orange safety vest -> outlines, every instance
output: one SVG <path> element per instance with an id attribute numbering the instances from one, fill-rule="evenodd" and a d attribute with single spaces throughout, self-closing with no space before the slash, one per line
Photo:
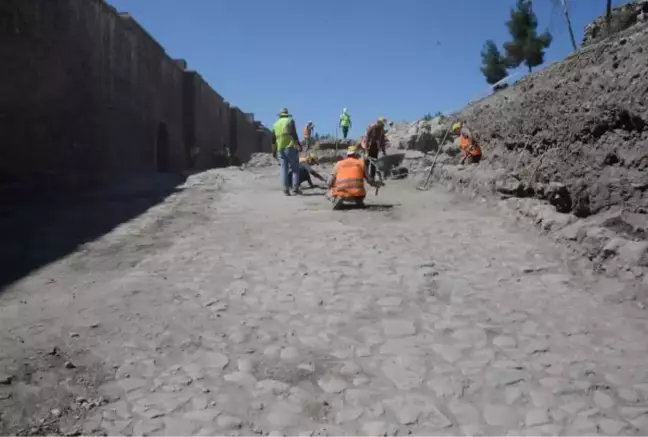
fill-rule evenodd
<path id="1" fill-rule="evenodd" d="M 360 159 L 350 157 L 336 163 L 336 170 L 335 183 L 331 194 L 336 197 L 348 198 L 353 197 L 361 197 L 366 195 L 364 184 L 364 176 L 365 174 L 364 161 Z"/>
<path id="2" fill-rule="evenodd" d="M 480 156 L 481 154 L 481 150 L 479 146 L 475 144 L 471 149 L 470 147 L 473 143 L 472 139 L 470 137 L 464 136 L 460 136 L 459 139 L 461 149 L 466 153 L 471 155 L 474 156 Z"/>
<path id="3" fill-rule="evenodd" d="M 305 139 L 310 138 L 311 130 L 309 126 L 310 125 L 306 125 L 303 130 L 303 136 Z"/>

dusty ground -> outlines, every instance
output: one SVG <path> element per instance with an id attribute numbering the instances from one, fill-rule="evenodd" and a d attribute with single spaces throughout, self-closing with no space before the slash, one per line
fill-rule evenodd
<path id="1" fill-rule="evenodd" d="M 378 197 L 368 198 L 375 207 L 362 211 L 332 212 L 317 189 L 302 197 L 283 197 L 273 168 L 242 172 L 236 168 L 209 172 L 190 178 L 183 191 L 103 237 L 7 288 L 0 296 L 0 383 L 0 432 L 67 433 L 102 431 L 111 435 L 266 434 L 478 434 L 594 434 L 623 435 L 648 433 L 648 320 L 644 312 L 629 304 L 610 304 L 605 297 L 618 291 L 622 284 L 583 273 L 558 246 L 476 204 L 467 203 L 442 190 L 416 192 L 411 181 L 390 182 Z"/>

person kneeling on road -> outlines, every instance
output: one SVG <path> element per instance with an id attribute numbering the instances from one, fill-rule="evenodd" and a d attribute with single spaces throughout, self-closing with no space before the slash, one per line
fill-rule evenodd
<path id="1" fill-rule="evenodd" d="M 363 206 L 366 193 L 364 183 L 365 179 L 371 186 L 377 186 L 373 179 L 368 177 L 365 171 L 365 163 L 361 158 L 358 146 L 350 146 L 347 151 L 347 158 L 337 162 L 334 168 L 331 179 L 329 183 L 330 194 L 334 205 L 334 209 L 340 207 L 343 202 L 352 202 L 359 206 Z"/>
<path id="2" fill-rule="evenodd" d="M 311 175 L 316 178 L 322 181 L 322 182 L 326 182 L 326 179 L 313 169 L 311 166 L 317 163 L 317 155 L 314 151 L 305 156 L 300 157 L 299 162 L 299 184 L 304 182 L 308 182 L 311 188 L 315 188 L 316 186 L 311 179 Z"/>

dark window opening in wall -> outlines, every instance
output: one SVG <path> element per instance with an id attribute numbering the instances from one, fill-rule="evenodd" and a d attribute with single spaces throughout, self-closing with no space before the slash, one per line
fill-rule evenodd
<path id="1" fill-rule="evenodd" d="M 156 166 L 158 172 L 169 172 L 170 170 L 169 142 L 167 127 L 164 123 L 160 123 L 157 130 L 156 141 Z"/>

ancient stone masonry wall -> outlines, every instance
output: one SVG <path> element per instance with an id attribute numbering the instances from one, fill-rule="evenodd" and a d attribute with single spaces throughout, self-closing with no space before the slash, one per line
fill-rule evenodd
<path id="1" fill-rule="evenodd" d="M 224 112 L 229 111 L 229 107 L 221 96 L 210 87 L 198 73 L 190 71 L 185 73 L 184 111 L 187 116 L 185 120 L 185 144 L 190 155 L 190 164 L 193 169 L 207 169 L 218 165 L 218 157 L 226 154 L 225 149 L 229 135 L 223 135 L 229 132 L 229 119 L 223 116 Z"/>
<path id="2" fill-rule="evenodd" d="M 258 139 L 256 132 L 256 126 L 252 115 L 246 114 L 237 107 L 230 107 L 230 145 L 232 153 L 242 162 L 248 161 L 252 154 L 261 148 L 257 143 Z"/>
<path id="3" fill-rule="evenodd" d="M 0 29 L 0 56 L 3 60 L 0 74 L 0 192 L 61 190 L 96 187 L 126 177 L 161 171 L 182 171 L 190 168 L 203 169 L 216 165 L 215 154 L 223 153 L 224 147 L 230 145 L 230 106 L 195 72 L 186 71 L 186 62 L 172 60 L 158 43 L 128 14 L 119 13 L 102 0 L 22 0 L 19 4 L 20 27 L 10 26 Z M 236 126 L 241 143 L 234 145 L 244 153 L 239 159 L 246 160 L 251 150 L 258 149 L 255 123 L 243 117 L 237 117 Z M 191 153 L 198 146 L 198 154 Z"/>

